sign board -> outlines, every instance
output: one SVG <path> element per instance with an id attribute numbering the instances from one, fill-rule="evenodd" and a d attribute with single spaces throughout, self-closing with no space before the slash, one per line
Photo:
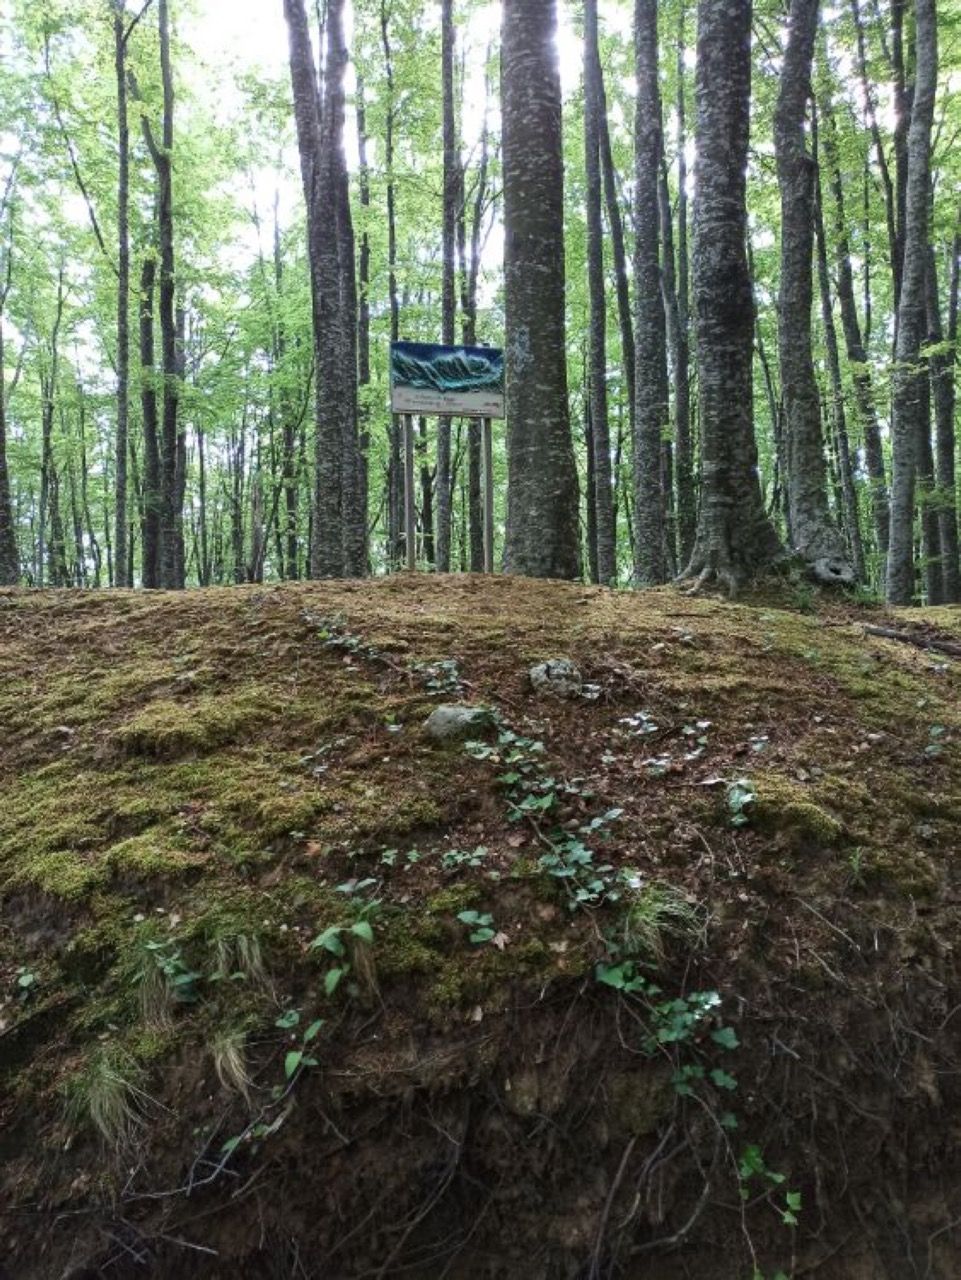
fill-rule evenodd
<path id="1" fill-rule="evenodd" d="M 450 346 L 405 342 L 391 343 L 391 408 L 393 413 L 502 419 L 504 415 L 504 358 L 501 350 L 486 347 Z"/>

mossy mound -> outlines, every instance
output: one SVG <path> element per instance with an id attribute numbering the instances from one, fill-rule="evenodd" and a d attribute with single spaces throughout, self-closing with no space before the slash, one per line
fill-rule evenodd
<path id="1" fill-rule="evenodd" d="M 633 595 L 548 582 L 400 576 L 386 581 L 165 594 L 0 593 L 0 1234 L 6 1268 L 23 1280 L 59 1275 L 431 1277 L 735 1276 L 814 1272 L 838 1279 L 907 1272 L 907 1259 L 925 1257 L 930 1277 L 951 1277 L 958 1247 L 953 1131 L 961 1038 L 957 845 L 961 836 L 960 667 L 944 652 L 865 633 L 865 622 L 949 641 L 961 633 L 957 610 L 900 615 L 778 596 L 733 605 L 662 590 Z M 498 728 L 482 742 L 436 746 L 421 727 L 439 701 L 492 706 Z M 535 699 L 526 680 L 532 662 L 569 656 L 584 676 L 580 698 Z"/>

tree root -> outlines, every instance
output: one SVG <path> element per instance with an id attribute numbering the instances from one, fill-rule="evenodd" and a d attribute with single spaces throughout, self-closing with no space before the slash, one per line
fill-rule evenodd
<path id="1" fill-rule="evenodd" d="M 923 650 L 943 653 L 952 657 L 961 658 L 961 643 L 941 640 L 933 637 L 904 632 L 891 628 L 865 624 L 863 629 L 865 634 L 904 643 Z"/>

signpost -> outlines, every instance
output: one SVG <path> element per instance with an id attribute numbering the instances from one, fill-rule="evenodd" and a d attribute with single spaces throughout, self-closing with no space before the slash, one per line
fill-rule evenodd
<path id="1" fill-rule="evenodd" d="M 481 419 L 483 476 L 484 568 L 486 573 L 493 573 L 493 540 L 494 496 L 492 461 L 492 419 L 504 417 L 504 360 L 502 350 L 487 347 L 451 346 L 405 342 L 391 343 L 391 408 L 394 415 L 401 418 L 404 430 L 406 563 L 408 569 L 416 568 L 414 487 L 415 483 L 413 421 L 414 414 Z"/>

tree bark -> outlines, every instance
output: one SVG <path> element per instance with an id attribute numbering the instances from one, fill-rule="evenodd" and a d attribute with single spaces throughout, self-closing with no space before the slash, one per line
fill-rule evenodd
<path id="1" fill-rule="evenodd" d="M 455 33 L 453 14 L 453 0 L 441 0 L 442 54 L 441 78 L 442 82 L 443 185 L 442 208 L 442 255 L 441 342 L 450 346 L 455 342 L 456 307 L 456 240 L 460 170 L 457 142 L 454 95 L 454 67 Z M 450 573 L 451 519 L 451 417 L 440 417 L 437 425 L 435 546 L 437 572 Z"/>
<path id="2" fill-rule="evenodd" d="M 698 17 L 695 236 L 693 266 L 699 408 L 702 448 L 702 486 L 697 539 L 687 574 L 699 585 L 715 578 L 732 593 L 783 554 L 763 503 L 757 471 L 757 450 L 753 427 L 753 297 L 746 253 L 746 175 L 750 117 L 752 0 L 699 0 Z"/>
<path id="3" fill-rule="evenodd" d="M 816 251 L 825 353 L 831 387 L 830 412 L 841 487 L 841 492 L 850 560 L 857 580 L 865 581 L 865 564 L 860 525 L 859 509 L 852 464 L 845 411 L 838 340 L 834 317 L 829 275 L 826 238 L 821 201 L 820 181 L 817 181 L 815 206 L 816 228 Z"/>
<path id="4" fill-rule="evenodd" d="M 908 143 L 903 273 L 897 320 L 898 329 L 892 415 L 893 464 L 890 532 L 886 592 L 889 604 L 910 604 L 915 588 L 913 549 L 915 496 L 918 444 L 925 420 L 923 397 L 928 397 L 927 373 L 918 368 L 920 347 L 926 332 L 925 290 L 927 269 L 930 174 L 930 147 L 938 64 L 936 0 L 916 0 L 916 80 Z"/>
<path id="5" fill-rule="evenodd" d="M 846 350 L 865 447 L 865 458 L 871 488 L 873 520 L 879 551 L 886 556 L 889 536 L 889 503 L 882 441 L 870 368 L 856 303 L 848 227 L 833 108 L 828 93 L 823 93 L 820 100 L 820 113 L 823 125 L 820 139 L 832 194 L 832 229 L 835 248 L 838 298 Z"/>
<path id="6" fill-rule="evenodd" d="M 587 268 L 589 300 L 589 355 L 587 373 L 590 415 L 586 437 L 591 447 L 588 481 L 594 486 L 589 498 L 589 546 L 592 533 L 595 539 L 591 579 L 610 586 L 616 579 L 616 531 L 614 526 L 610 435 L 608 415 L 606 330 L 607 322 L 602 215 L 601 135 L 600 114 L 602 107 L 598 29 L 597 0 L 584 0 L 584 128 L 586 175 Z"/>
<path id="7" fill-rule="evenodd" d="M 129 128 L 127 98 L 125 13 L 123 0 L 114 0 L 114 45 L 117 98 L 118 146 L 118 200 L 117 219 L 118 253 L 117 314 L 117 395 L 115 451 L 115 496 L 116 508 L 114 541 L 117 567 L 116 586 L 129 588 L 127 545 L 127 467 L 129 412 L 129 304 L 130 282 L 129 203 Z"/>
<path id="8" fill-rule="evenodd" d="M 154 304 L 156 264 L 152 253 L 147 253 L 141 267 L 139 322 L 140 344 L 142 425 L 144 446 L 143 471 L 143 513 L 141 569 L 142 583 L 145 588 L 158 588 L 162 586 L 160 564 L 161 462 L 160 453 L 154 341 Z"/>
<path id="9" fill-rule="evenodd" d="M 163 100 L 161 141 L 158 146 L 146 113 L 141 116 L 143 134 L 157 174 L 158 192 L 157 212 L 160 250 L 159 316 L 161 331 L 163 386 L 162 426 L 160 436 L 159 514 L 159 585 L 168 589 L 183 588 L 180 548 L 182 509 L 178 507 L 178 477 L 177 472 L 179 381 L 178 376 L 172 158 L 174 139 L 174 88 L 171 59 L 168 0 L 158 0 L 158 19 Z M 131 82 L 137 97 L 136 84 Z"/>
<path id="10" fill-rule="evenodd" d="M 633 455 L 634 477 L 634 575 L 637 586 L 650 586 L 665 581 L 667 574 L 664 537 L 665 497 L 662 486 L 662 440 L 669 423 L 669 415 L 665 319 L 659 263 L 659 204 L 658 179 L 662 147 L 660 95 L 658 85 L 657 0 L 635 0 L 634 23 L 636 94 L 634 158 L 635 170 L 635 243 L 634 264 L 636 400 Z"/>
<path id="11" fill-rule="evenodd" d="M 676 353 L 674 362 L 675 420 L 675 458 L 678 532 L 681 566 L 687 565 L 694 546 L 697 515 L 694 475 L 694 454 L 691 416 L 688 227 L 686 92 L 686 46 L 685 39 L 686 3 L 679 3 L 676 68 L 677 86 L 677 221 L 675 286 L 673 291 L 676 298 Z M 668 246 L 665 238 L 665 260 L 668 256 Z"/>
<path id="12" fill-rule="evenodd" d="M 506 338 L 508 491 L 505 566 L 509 572 L 537 577 L 578 578 L 581 573 L 578 508 L 578 483 L 570 428 L 566 368 L 563 172 L 560 81 L 555 42 L 557 0 L 505 0 L 503 11 L 501 76 L 502 86 Z"/>
<path id="13" fill-rule="evenodd" d="M 399 340 L 399 306 L 397 274 L 396 184 L 394 178 L 394 135 L 396 106 L 392 48 L 389 33 L 389 12 L 386 0 L 380 0 L 380 23 L 385 75 L 385 158 L 388 259 L 388 293 L 390 317 L 390 342 Z M 395 569 L 401 567 L 403 555 L 404 474 L 401 456 L 401 429 L 399 416 L 391 415 L 388 440 L 388 564 Z"/>
<path id="14" fill-rule="evenodd" d="M 813 298 L 812 262 L 815 221 L 815 164 L 805 141 L 805 118 L 811 91 L 811 75 L 820 0 L 792 0 L 775 117 L 774 135 L 781 206 L 780 290 L 778 308 L 778 342 L 784 410 L 788 501 L 791 517 L 792 545 L 817 580 L 826 584 L 851 584 L 855 578 L 855 567 L 830 511 L 818 389 L 814 370 L 811 321 Z"/>
<path id="15" fill-rule="evenodd" d="M 5 375 L 5 343 L 3 326 L 6 304 L 12 281 L 13 235 L 12 210 L 10 216 L 11 228 L 5 255 L 3 286 L 0 290 L 0 586 L 15 586 L 20 580 L 19 553 L 7 455 L 7 412 L 8 392 Z"/>
<path id="16" fill-rule="evenodd" d="M 327 11 L 325 89 L 322 119 L 309 27 L 304 0 L 283 0 L 288 27 L 291 81 L 307 216 L 316 376 L 316 414 L 314 516 L 310 563 L 312 577 L 321 578 L 363 573 L 366 566 L 366 514 L 360 509 L 361 477 L 357 432 L 356 289 L 353 240 L 343 142 L 344 126 L 344 77 L 348 58 L 343 33 L 343 0 L 330 0 Z"/>
<path id="17" fill-rule="evenodd" d="M 955 449 L 956 445 L 954 424 L 955 402 L 956 321 L 958 277 L 958 245 L 955 241 L 952 258 L 947 348 L 940 303 L 935 253 L 933 247 L 929 248 L 926 289 L 927 341 L 932 348 L 928 364 L 935 416 L 936 456 L 936 506 L 939 531 L 941 562 L 941 596 L 944 603 L 961 602 L 961 574 L 959 570 L 959 544 L 956 487 Z"/>

